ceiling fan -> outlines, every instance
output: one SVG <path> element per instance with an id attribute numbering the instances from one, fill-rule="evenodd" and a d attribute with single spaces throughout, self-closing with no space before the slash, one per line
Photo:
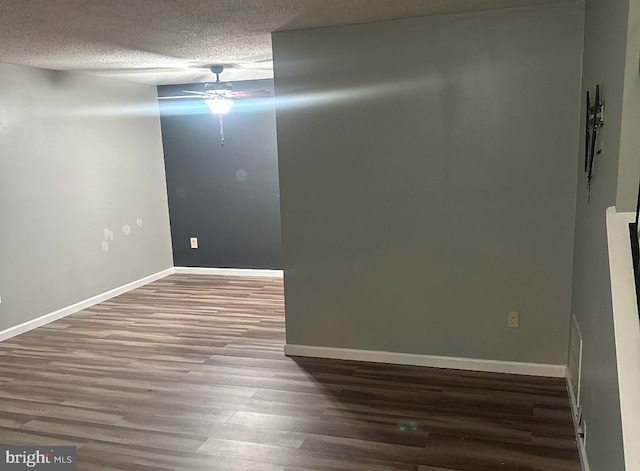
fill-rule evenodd
<path id="1" fill-rule="evenodd" d="M 216 81 L 205 83 L 202 91 L 188 90 L 181 90 L 186 95 L 168 96 L 157 97 L 161 100 L 192 99 L 202 99 L 209 109 L 211 113 L 218 116 L 220 128 L 221 146 L 224 146 L 224 136 L 223 115 L 229 112 L 234 104 L 234 100 L 238 99 L 268 97 L 273 97 L 272 93 L 266 90 L 234 91 L 231 82 L 220 82 L 220 75 L 224 69 L 224 65 L 213 65 L 208 68 L 216 75 Z"/>

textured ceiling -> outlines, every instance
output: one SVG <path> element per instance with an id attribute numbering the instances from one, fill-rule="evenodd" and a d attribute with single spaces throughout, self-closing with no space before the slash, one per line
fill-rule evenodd
<path id="1" fill-rule="evenodd" d="M 152 84 L 181 83 L 211 81 L 212 75 L 203 65 L 215 63 L 234 63 L 238 65 L 225 71 L 222 78 L 228 80 L 267 78 L 272 76 L 270 32 L 280 30 L 360 23 L 392 19 L 530 5 L 557 3 L 565 0 L 0 0 L 0 62 L 19 64 L 51 69 L 81 71 Z"/>

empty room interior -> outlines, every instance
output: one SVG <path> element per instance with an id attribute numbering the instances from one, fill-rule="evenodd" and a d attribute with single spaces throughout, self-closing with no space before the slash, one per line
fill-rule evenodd
<path id="1" fill-rule="evenodd" d="M 640 343 L 636 211 L 640 165 L 640 0 L 186 0 L 0 0 L 0 469 L 58 469 L 96 471 L 640 471 Z"/>

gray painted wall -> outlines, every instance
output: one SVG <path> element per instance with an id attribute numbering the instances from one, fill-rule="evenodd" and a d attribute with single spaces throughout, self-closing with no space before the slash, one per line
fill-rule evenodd
<path id="1" fill-rule="evenodd" d="M 616 207 L 619 212 L 635 211 L 636 207 L 640 174 L 640 119 L 640 83 L 639 74 L 640 58 L 640 0 L 627 0 L 629 7 L 627 37 L 624 91 L 623 102 L 621 136 Z"/>
<path id="2" fill-rule="evenodd" d="M 165 100 L 160 102 L 161 120 L 175 266 L 282 269 L 278 172 L 274 99 L 266 98 L 237 100 L 230 112 L 224 116 L 225 146 L 220 145 L 218 117 L 212 115 L 202 100 Z M 272 79 L 234 83 L 234 90 L 273 90 Z M 197 84 L 158 86 L 158 93 L 162 96 L 180 95 L 182 90 L 199 88 Z M 190 249 L 190 237 L 198 237 L 199 249 Z"/>
<path id="3" fill-rule="evenodd" d="M 161 139 L 155 87 L 113 81 L 75 74 L 0 64 L 0 297 L 0 330 L 19 324 L 172 266 L 172 260 Z M 125 225 L 131 226 L 127 237 L 122 230 Z M 136 225 L 139 217 L 143 227 Z"/>
<path id="4" fill-rule="evenodd" d="M 577 165 L 578 170 L 576 223 L 572 307 L 580 326 L 583 338 L 582 404 L 587 425 L 587 451 L 592 471 L 624 470 L 614 334 L 613 325 L 605 214 L 606 208 L 616 204 L 622 118 L 629 0 L 587 0 L 586 5 L 583 78 L 583 97 L 587 89 L 593 90 L 597 82 L 602 85 L 606 123 L 601 130 L 604 147 L 603 154 L 597 157 L 591 194 L 591 202 L 587 204 L 586 180 L 582 170 L 584 146 L 581 138 Z M 584 103 L 582 109 L 581 134 L 584 126 Z"/>
<path id="5" fill-rule="evenodd" d="M 414 19 L 363 25 L 283 32 L 273 34 L 285 282 L 287 343 L 555 364 L 566 364 L 571 289 L 580 78 L 584 5 L 580 2 L 561 5 Z M 514 309 L 522 310 L 520 329 L 505 328 L 507 312 Z"/>

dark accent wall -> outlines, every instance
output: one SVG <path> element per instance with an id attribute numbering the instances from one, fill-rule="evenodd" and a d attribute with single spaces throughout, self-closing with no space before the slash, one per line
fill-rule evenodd
<path id="1" fill-rule="evenodd" d="M 160 100 L 160 106 L 174 261 L 176 266 L 239 268 L 282 268 L 282 253 L 281 244 L 278 172 L 274 102 L 273 98 L 237 99 L 233 108 L 224 118 L 225 144 L 221 146 L 218 120 L 201 100 Z M 273 90 L 272 80 L 234 83 L 235 90 L 260 89 Z M 184 89 L 196 89 L 199 85 L 173 85 L 157 87 L 159 96 L 181 95 Z M 198 237 L 199 249 L 190 249 L 190 237 Z"/>

